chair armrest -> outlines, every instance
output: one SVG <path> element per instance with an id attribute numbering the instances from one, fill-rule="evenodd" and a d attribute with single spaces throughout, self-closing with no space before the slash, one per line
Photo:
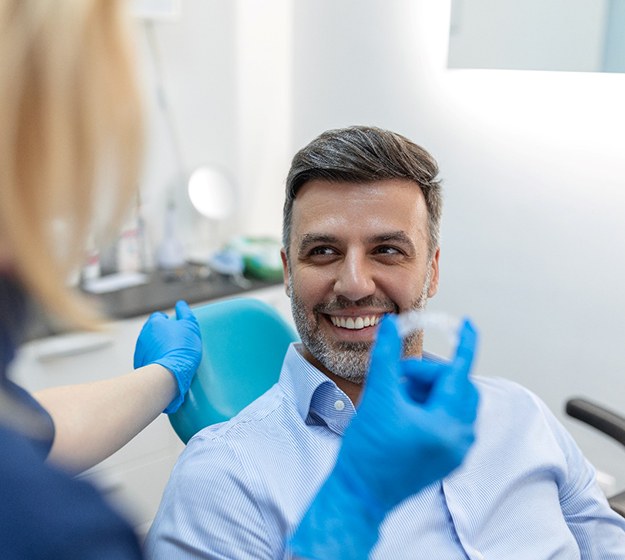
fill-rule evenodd
<path id="1" fill-rule="evenodd" d="M 568 415 L 581 421 L 593 427 L 614 439 L 625 447 L 625 417 L 622 416 L 586 399 L 580 398 L 572 398 L 567 401 L 565 410 Z M 623 499 L 625 502 L 625 495 Z"/>
<path id="2" fill-rule="evenodd" d="M 625 491 L 609 498 L 608 501 L 612 510 L 613 510 L 619 514 L 623 517 L 625 517 Z"/>

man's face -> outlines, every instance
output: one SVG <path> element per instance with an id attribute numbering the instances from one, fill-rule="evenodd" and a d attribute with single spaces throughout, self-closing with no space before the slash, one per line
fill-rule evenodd
<path id="1" fill-rule="evenodd" d="M 291 239 L 289 247 L 284 249 L 282 255 L 287 290 L 290 295 L 294 319 L 305 349 L 305 357 L 323 370 L 357 383 L 364 381 L 378 322 L 385 313 L 397 313 L 424 306 L 427 299 L 436 293 L 438 282 L 438 251 L 428 260 L 428 218 L 425 200 L 420 188 L 411 180 L 395 179 L 368 183 L 335 183 L 319 180 L 310 181 L 299 190 L 293 206 Z M 421 337 L 414 336 L 405 343 L 406 355 L 421 354 Z M 290 262 L 288 266 L 285 250 L 289 250 Z"/>

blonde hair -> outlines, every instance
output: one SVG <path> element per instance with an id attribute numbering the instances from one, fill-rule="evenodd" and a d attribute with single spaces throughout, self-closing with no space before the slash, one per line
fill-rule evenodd
<path id="1" fill-rule="evenodd" d="M 129 33 L 126 0 L 1 0 L 0 5 L 0 217 L 0 247 L 8 248 L 16 275 L 26 288 L 53 316 L 74 326 L 93 327 L 98 314 L 68 284 L 69 273 L 83 261 L 87 235 L 93 230 L 96 216 L 113 228 L 122 216 L 137 188 L 143 134 L 141 105 Z"/>

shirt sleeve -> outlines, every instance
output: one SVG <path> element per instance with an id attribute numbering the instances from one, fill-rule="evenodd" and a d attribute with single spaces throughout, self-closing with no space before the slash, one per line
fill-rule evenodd
<path id="1" fill-rule="evenodd" d="M 596 481 L 596 472 L 591 463 L 587 460 L 570 434 L 540 400 L 536 399 L 557 441 L 565 456 L 568 469 L 566 478 L 560 482 L 559 490 L 561 507 L 566 522 L 578 544 L 582 559 L 615 560 L 625 558 L 625 519 L 611 509 L 603 492 Z"/>
<path id="2" fill-rule="evenodd" d="M 220 438 L 210 439 L 197 436 L 190 441 L 173 470 L 156 517 L 146 540 L 147 557 L 155 560 L 198 559 L 217 559 L 240 560 L 282 558 L 282 551 L 272 551 L 263 514 L 252 491 L 250 483 L 241 463 L 232 449 Z"/>

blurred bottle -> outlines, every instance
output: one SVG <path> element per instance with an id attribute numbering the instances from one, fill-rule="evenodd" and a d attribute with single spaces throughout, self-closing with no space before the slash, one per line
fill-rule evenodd
<path id="1" fill-rule="evenodd" d="M 176 211 L 175 204 L 170 200 L 167 205 L 164 228 L 164 237 L 157 251 L 156 262 L 158 268 L 165 271 L 174 271 L 183 268 L 186 263 L 184 247 L 182 243 L 176 235 Z"/>
<path id="2" fill-rule="evenodd" d="M 116 263 L 117 272 L 122 273 L 135 273 L 141 271 L 142 266 L 140 256 L 140 249 L 139 232 L 137 220 L 135 213 L 133 211 L 133 215 L 126 221 L 119 234 L 117 245 Z"/>
<path id="3" fill-rule="evenodd" d="M 82 283 L 84 284 L 101 276 L 100 259 L 100 255 L 99 250 L 95 242 L 93 235 L 89 235 L 87 243 L 85 261 L 80 274 Z"/>

